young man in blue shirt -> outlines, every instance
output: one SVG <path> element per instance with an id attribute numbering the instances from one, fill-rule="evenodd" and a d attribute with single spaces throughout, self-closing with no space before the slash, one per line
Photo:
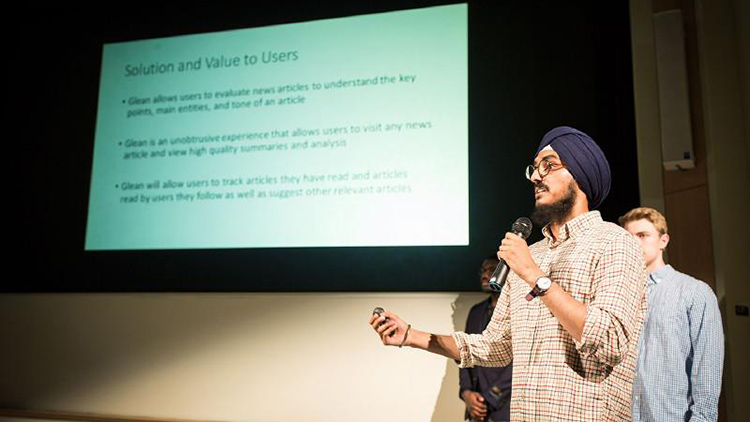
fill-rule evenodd
<path id="1" fill-rule="evenodd" d="M 632 413 L 634 421 L 716 421 L 721 384 L 724 344 L 722 322 L 715 294 L 706 283 L 677 271 L 664 261 L 664 251 L 669 242 L 666 218 L 654 208 L 641 207 L 632 210 L 620 218 L 620 224 L 638 239 L 643 251 L 648 273 L 648 311 L 639 342 L 639 351 L 633 390 Z"/>

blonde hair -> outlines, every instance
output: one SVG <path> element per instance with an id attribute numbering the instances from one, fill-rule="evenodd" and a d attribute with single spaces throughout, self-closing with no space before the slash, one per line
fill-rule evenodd
<path id="1" fill-rule="evenodd" d="M 652 223 L 661 236 L 668 233 L 668 228 L 666 219 L 658 210 L 648 207 L 639 207 L 634 209 L 619 218 L 619 222 L 622 227 L 625 227 L 628 223 L 639 220 L 644 219 Z"/>

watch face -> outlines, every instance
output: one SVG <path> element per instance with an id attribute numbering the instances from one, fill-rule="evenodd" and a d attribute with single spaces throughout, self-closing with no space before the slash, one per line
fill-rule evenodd
<path id="1" fill-rule="evenodd" d="M 550 288 L 552 283 L 551 279 L 547 277 L 540 277 L 537 281 L 536 285 L 542 290 L 546 290 Z"/>

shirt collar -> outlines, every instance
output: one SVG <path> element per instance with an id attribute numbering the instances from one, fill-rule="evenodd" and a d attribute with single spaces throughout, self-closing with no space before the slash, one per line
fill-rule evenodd
<path id="1" fill-rule="evenodd" d="M 552 247 L 570 238 L 574 238 L 583 234 L 596 225 L 603 221 L 599 211 L 589 211 L 578 216 L 568 221 L 560 228 L 559 235 L 555 242 L 548 224 L 543 227 L 542 232 L 547 241 L 548 245 Z"/>
<path id="2" fill-rule="evenodd" d="M 649 275 L 649 283 L 659 284 L 662 281 L 671 277 L 675 272 L 675 271 L 671 265 L 666 265 L 653 271 Z"/>

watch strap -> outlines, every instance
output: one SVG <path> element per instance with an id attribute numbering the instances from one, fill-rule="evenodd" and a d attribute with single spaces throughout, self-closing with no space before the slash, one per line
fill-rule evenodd
<path id="1" fill-rule="evenodd" d="M 537 283 L 535 284 L 533 288 L 526 296 L 526 300 L 529 301 L 533 300 L 535 297 L 542 296 L 546 293 L 549 288 L 543 290 L 539 288 L 538 283 L 539 279 L 544 278 L 549 278 L 546 276 L 542 276 L 537 279 Z"/>
<path id="2" fill-rule="evenodd" d="M 539 288 L 535 285 L 531 291 L 526 295 L 526 300 L 529 301 L 533 300 L 536 297 L 540 295 L 540 293 Z"/>

